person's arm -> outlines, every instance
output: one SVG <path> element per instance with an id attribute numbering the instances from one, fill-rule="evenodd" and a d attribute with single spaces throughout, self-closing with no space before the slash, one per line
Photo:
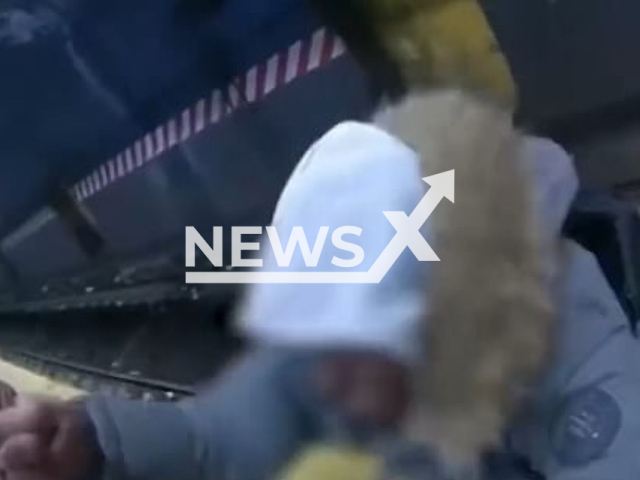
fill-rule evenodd
<path id="1" fill-rule="evenodd" d="M 300 407 L 304 395 L 307 359 L 294 353 L 262 350 L 248 355 L 229 369 L 205 392 L 184 404 L 150 403 L 91 396 L 82 403 L 31 402 L 0 413 L 0 465 L 7 473 L 7 480 L 39 479 L 53 480 L 104 479 L 223 480 L 229 478 L 247 480 L 269 478 L 296 452 L 305 434 Z"/>
<path id="2" fill-rule="evenodd" d="M 101 470 L 105 479 L 150 478 L 175 479 L 182 478 L 186 479 L 209 478 L 200 475 L 200 471 L 215 470 L 215 466 L 203 466 L 204 458 L 199 456 L 201 440 L 190 420 L 177 405 L 166 403 L 147 403 L 109 398 L 95 397 L 87 400 L 85 407 L 90 417 L 96 439 L 104 459 Z"/>
<path id="3" fill-rule="evenodd" d="M 632 480 L 640 477 L 640 377 L 637 372 L 640 361 L 640 347 L 627 331 L 618 331 L 585 363 L 551 410 L 544 430 L 539 432 L 535 466 L 549 480 L 599 480 L 603 479 Z"/>
<path id="4" fill-rule="evenodd" d="M 569 267 L 567 301 L 565 305 L 558 360 L 534 412 L 515 437 L 520 451 L 529 457 L 533 468 L 545 476 L 546 480 L 632 480 L 640 477 L 640 345 L 631 333 L 624 315 L 593 257 L 574 246 L 570 256 L 572 263 Z"/>
<path id="5" fill-rule="evenodd" d="M 308 362 L 307 358 L 288 351 L 262 350 L 248 355 L 222 375 L 208 390 L 192 400 L 180 405 L 126 401 L 98 398 L 89 401 L 88 410 L 94 423 L 105 458 L 105 473 L 107 478 L 144 478 L 218 480 L 227 478 L 262 479 L 276 472 L 298 447 L 304 434 L 299 402 L 302 389 L 306 388 L 304 370 Z"/>

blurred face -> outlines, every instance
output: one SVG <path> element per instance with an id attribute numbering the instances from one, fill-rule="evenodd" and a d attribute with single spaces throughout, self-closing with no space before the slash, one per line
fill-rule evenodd
<path id="1" fill-rule="evenodd" d="M 317 381 L 323 395 L 355 420 L 365 422 L 370 425 L 381 427 L 395 427 L 400 424 L 408 408 L 410 393 L 409 372 L 402 364 L 379 355 L 363 353 L 336 353 L 327 356 L 321 363 L 317 373 Z"/>

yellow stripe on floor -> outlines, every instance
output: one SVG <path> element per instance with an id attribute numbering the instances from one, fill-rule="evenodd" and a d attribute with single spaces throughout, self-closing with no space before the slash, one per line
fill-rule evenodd
<path id="1" fill-rule="evenodd" d="M 26 369 L 10 363 L 4 360 L 0 359 L 0 379 L 10 385 L 19 393 L 23 393 L 35 395 L 53 396 L 65 400 L 80 396 L 86 394 L 81 390 L 61 383 L 32 372 Z"/>

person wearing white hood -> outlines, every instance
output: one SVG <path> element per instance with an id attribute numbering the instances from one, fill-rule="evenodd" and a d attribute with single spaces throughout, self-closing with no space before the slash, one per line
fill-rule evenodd
<path id="1" fill-rule="evenodd" d="M 36 479 L 69 480 L 101 475 L 105 478 L 232 479 L 272 479 L 305 443 L 317 440 L 329 441 L 356 432 L 363 426 L 372 431 L 394 429 L 404 414 L 409 403 L 408 368 L 420 356 L 419 323 L 426 301 L 423 282 L 433 264 L 419 262 L 407 248 L 380 284 L 346 285 L 257 285 L 250 288 L 242 327 L 256 342 L 253 351 L 235 365 L 206 392 L 183 404 L 146 403 L 97 397 L 73 404 L 22 400 L 17 407 L 0 412 L 0 464 L 8 480 Z M 623 314 L 593 255 L 570 243 L 564 276 L 565 283 L 557 356 L 534 401 L 510 430 L 506 449 L 529 460 L 531 467 L 551 480 L 571 480 L 579 478 L 634 478 L 639 465 L 632 452 L 640 437 L 640 416 L 635 402 L 640 384 L 634 367 L 640 355 Z M 363 228 L 358 243 L 367 252 L 361 268 L 366 269 L 397 232 L 381 212 L 400 211 L 410 214 L 428 189 L 420 174 L 420 160 L 411 149 L 375 126 L 348 121 L 335 127 L 308 151 L 282 193 L 273 221 L 284 233 L 290 226 L 303 226 L 311 238 L 323 226 L 355 225 Z M 569 157 L 561 148 L 546 139 L 527 138 L 523 157 L 535 179 L 535 208 L 551 236 L 558 236 L 578 184 Z M 318 267 L 330 271 L 333 250 L 322 253 Z M 302 256 L 294 254 L 290 269 L 302 268 Z M 429 240 L 429 222 L 421 229 Z"/>
<path id="2" fill-rule="evenodd" d="M 7 480 L 76 480 L 80 478 L 193 480 L 272 480 L 308 443 L 387 438 L 401 443 L 400 425 L 412 407 L 416 366 L 425 356 L 425 311 L 434 312 L 440 276 L 451 262 L 443 254 L 440 264 L 419 261 L 410 248 L 405 250 L 379 284 L 293 285 L 251 285 L 240 319 L 241 328 L 255 343 L 248 353 L 195 399 L 181 404 L 149 403 L 98 397 L 67 403 L 20 399 L 15 407 L 0 412 L 0 466 Z M 505 429 L 503 449 L 509 457 L 526 459 L 531 469 L 552 480 L 637 478 L 640 465 L 634 453 L 640 440 L 639 380 L 634 368 L 640 356 L 624 315 L 592 255 L 566 240 L 558 293 L 558 330 L 554 359 L 535 390 Z M 344 236 L 360 247 L 349 255 L 328 245 L 318 259 L 317 270 L 337 272 L 345 268 L 331 262 L 334 256 L 346 263 L 365 254 L 357 270 L 366 271 L 427 193 L 423 159 L 410 147 L 426 133 L 436 146 L 441 136 L 453 150 L 434 150 L 442 165 L 455 165 L 457 145 L 476 146 L 480 155 L 492 156 L 491 148 L 512 134 L 511 122 L 492 112 L 501 128 L 486 131 L 487 137 L 469 135 L 466 123 L 474 114 L 460 116 L 451 124 L 436 108 L 437 128 L 397 138 L 374 125 L 347 121 L 334 128 L 309 149 L 283 191 L 273 222 L 283 242 L 293 226 L 303 226 L 308 238 L 315 238 L 321 227 L 355 226 L 362 229 L 360 236 Z M 560 244 L 561 227 L 578 185 L 568 154 L 548 140 L 529 138 L 509 155 L 496 155 L 507 163 L 493 165 L 526 176 L 521 186 L 533 185 L 531 215 L 541 227 L 527 230 L 529 217 L 510 216 L 529 191 L 503 199 L 478 197 L 479 207 L 496 206 L 496 214 L 513 222 L 508 229 Z M 455 207 L 444 200 L 420 231 L 429 243 L 439 236 L 433 219 L 464 204 L 472 210 L 474 201 L 465 188 L 473 185 L 474 176 L 456 173 Z M 396 465 L 391 457 L 389 477 L 438 479 L 429 456 L 422 462 Z M 456 353 L 456 335 L 448 335 L 443 344 L 473 372 L 476 357 L 465 350 L 476 340 L 467 332 L 459 331 L 460 347 Z M 542 334 L 520 337 L 524 350 L 514 364 L 527 366 L 529 351 L 546 352 Z M 519 187 L 518 178 L 478 164 L 478 184 L 494 180 Z M 294 253 L 288 270 L 306 270 L 300 252 Z M 476 279 L 479 274 L 471 267 L 454 272 L 459 278 Z M 464 306 L 474 291 L 460 292 L 454 301 Z M 545 295 L 529 310 L 544 313 Z M 543 275 L 536 274 L 532 293 L 537 295 Z M 455 365 L 450 367 L 463 381 L 468 373 Z M 466 217 L 473 227 L 487 218 Z M 477 290 L 493 281 L 479 277 Z M 434 243 L 439 256 L 449 245 Z M 467 238 L 448 238 L 459 247 Z M 272 258 L 266 258 L 264 269 L 274 267 Z M 527 256 L 512 252 L 519 261 Z M 395 450 L 386 442 L 383 451 Z M 341 16 L 342 1 L 336 3 Z"/>

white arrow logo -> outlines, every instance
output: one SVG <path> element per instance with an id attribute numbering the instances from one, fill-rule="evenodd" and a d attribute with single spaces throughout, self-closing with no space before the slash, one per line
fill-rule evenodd
<path id="1" fill-rule="evenodd" d="M 333 283 L 337 284 L 358 283 L 379 283 L 406 248 L 410 249 L 419 261 L 439 261 L 438 257 L 422 235 L 420 229 L 444 197 L 453 203 L 455 199 L 455 176 L 453 170 L 422 179 L 431 187 L 409 217 L 403 212 L 382 212 L 396 230 L 396 234 L 368 272 L 266 272 L 262 271 L 244 272 L 186 272 L 186 282 L 192 284 L 258 284 L 278 283 L 287 284 L 295 283 L 320 284 Z"/>

